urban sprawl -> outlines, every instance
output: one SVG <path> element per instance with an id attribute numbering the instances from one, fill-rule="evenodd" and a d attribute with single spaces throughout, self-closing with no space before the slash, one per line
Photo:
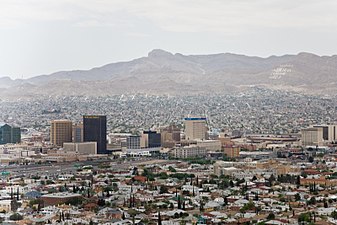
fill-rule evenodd
<path id="1" fill-rule="evenodd" d="M 291 224 L 337 224 L 337 98 L 325 96 L 312 96 L 256 88 L 241 94 L 180 96 L 139 94 L 129 93 L 124 95 L 100 97 L 72 96 L 60 97 L 41 97 L 33 100 L 21 99 L 14 101 L 0 100 L 0 175 L 1 179 L 0 200 L 0 220 L 2 224 L 100 224 L 104 225 L 143 224 L 175 225 L 186 224 L 272 224 L 280 225 Z"/>

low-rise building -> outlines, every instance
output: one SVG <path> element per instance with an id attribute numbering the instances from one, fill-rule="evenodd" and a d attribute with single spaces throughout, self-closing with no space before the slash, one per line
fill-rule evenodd
<path id="1" fill-rule="evenodd" d="M 196 145 L 189 145 L 191 146 L 187 146 L 176 148 L 173 151 L 173 156 L 176 158 L 187 158 L 204 157 L 207 153 L 207 151 L 205 147 L 200 147 Z"/>

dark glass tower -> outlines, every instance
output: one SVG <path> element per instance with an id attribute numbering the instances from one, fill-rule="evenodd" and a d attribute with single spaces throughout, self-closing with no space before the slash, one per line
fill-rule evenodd
<path id="1" fill-rule="evenodd" d="M 144 131 L 143 133 L 148 135 L 148 146 L 149 148 L 160 147 L 161 145 L 161 134 L 156 132 L 157 131 L 152 131 L 148 130 L 150 131 Z"/>
<path id="2" fill-rule="evenodd" d="M 97 142 L 97 153 L 100 154 L 107 154 L 107 141 L 106 137 L 107 129 L 107 125 L 106 116 L 94 115 L 87 115 L 83 116 L 83 141 L 86 142 Z"/>
<path id="3" fill-rule="evenodd" d="M 20 143 L 21 141 L 21 132 L 20 128 L 16 127 L 12 127 L 7 124 L 3 123 L 0 123 L 0 144 L 15 143 Z"/>

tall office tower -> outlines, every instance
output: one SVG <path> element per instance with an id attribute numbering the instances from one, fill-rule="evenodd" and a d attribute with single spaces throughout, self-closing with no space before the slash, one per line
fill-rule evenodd
<path id="1" fill-rule="evenodd" d="M 188 140 L 194 140 L 198 139 L 201 140 L 205 140 L 207 136 L 207 132 L 206 119 L 205 117 L 189 117 L 184 119 L 185 129 L 185 139 Z"/>
<path id="2" fill-rule="evenodd" d="M 73 127 L 72 133 L 73 137 L 73 141 L 74 143 L 78 143 L 83 142 L 83 124 L 75 124 Z"/>
<path id="3" fill-rule="evenodd" d="M 337 139 L 337 125 L 315 125 L 312 127 L 321 127 L 323 130 L 323 139 L 326 141 L 331 142 L 335 142 Z"/>
<path id="4" fill-rule="evenodd" d="M 160 133 L 161 133 L 161 143 L 162 147 L 170 148 L 174 147 L 176 143 L 180 142 L 181 138 L 180 137 L 180 132 L 181 132 L 180 128 L 175 125 L 170 125 L 170 126 L 163 128 Z"/>
<path id="5" fill-rule="evenodd" d="M 98 115 L 86 115 L 84 116 L 83 117 L 83 141 L 86 142 L 96 142 L 97 144 L 97 154 L 107 154 L 107 123 L 106 116 Z"/>
<path id="6" fill-rule="evenodd" d="M 140 149 L 141 147 L 141 137 L 137 135 L 130 135 L 132 136 L 128 136 L 127 139 L 127 149 Z"/>
<path id="7" fill-rule="evenodd" d="M 328 125 L 329 129 L 329 136 L 328 141 L 332 142 L 336 142 L 337 140 L 337 125 Z"/>
<path id="8" fill-rule="evenodd" d="M 309 128 L 306 128 L 301 130 L 301 137 L 302 145 L 305 146 L 317 146 L 322 145 L 324 141 L 323 134 L 323 128 L 321 127 L 313 127 Z"/>
<path id="9" fill-rule="evenodd" d="M 0 144 L 15 143 L 20 143 L 21 141 L 21 129 L 18 127 L 12 127 L 9 125 L 5 123 L 0 123 Z"/>
<path id="10" fill-rule="evenodd" d="M 21 141 L 21 129 L 18 127 L 12 127 L 11 132 L 11 143 L 20 143 Z"/>
<path id="11" fill-rule="evenodd" d="M 72 122 L 68 120 L 53 120 L 52 122 L 51 120 L 50 139 L 51 143 L 57 146 L 59 146 L 63 147 L 63 143 L 68 142 L 72 142 Z"/>
<path id="12" fill-rule="evenodd" d="M 156 132 L 157 131 L 152 131 L 148 130 L 150 131 L 143 131 L 143 133 L 141 137 L 141 148 L 149 148 L 160 147 L 161 145 L 161 134 Z"/>
<path id="13" fill-rule="evenodd" d="M 4 123 L 0 123 L 0 144 L 4 144 L 11 143 L 11 129 L 13 129 L 9 125 Z"/>

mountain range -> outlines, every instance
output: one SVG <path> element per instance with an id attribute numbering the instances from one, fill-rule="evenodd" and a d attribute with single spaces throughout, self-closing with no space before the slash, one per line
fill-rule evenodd
<path id="1" fill-rule="evenodd" d="M 60 71 L 49 75 L 42 75 L 27 79 L 19 79 L 13 80 L 8 77 L 0 77 L 0 97 L 31 97 L 44 95 L 49 96 L 77 95 L 100 96 L 127 93 L 140 93 L 181 95 L 237 92 L 252 87 L 260 87 L 305 93 L 305 94 L 336 95 L 337 91 L 337 56 L 320 56 L 309 53 L 300 53 L 296 55 L 271 56 L 267 58 L 256 57 L 227 53 L 204 55 L 192 55 L 174 54 L 156 48 L 145 57 L 126 62 L 118 62 L 87 70 Z"/>

